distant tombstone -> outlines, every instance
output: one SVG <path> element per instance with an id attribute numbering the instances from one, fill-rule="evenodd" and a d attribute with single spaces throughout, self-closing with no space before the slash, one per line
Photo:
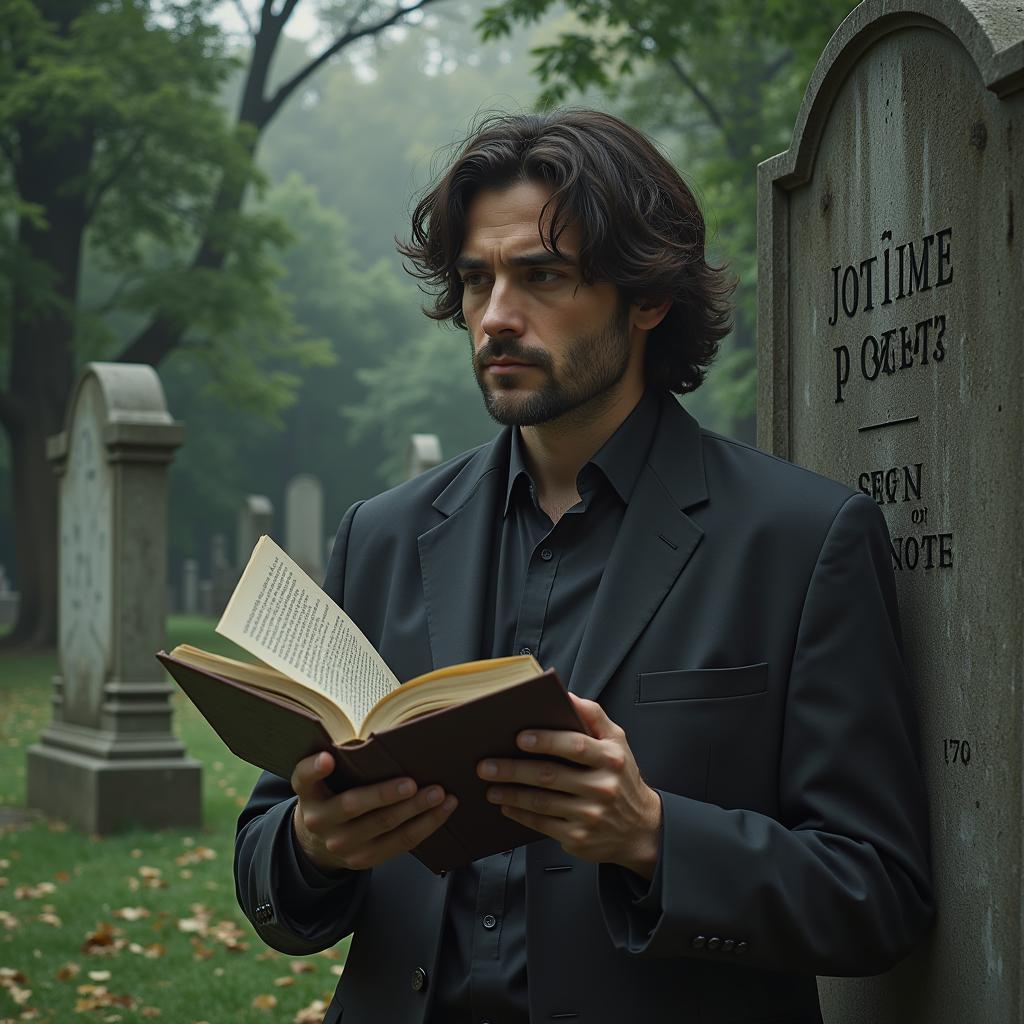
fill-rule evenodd
<path id="1" fill-rule="evenodd" d="M 17 617 L 19 601 L 19 593 L 12 590 L 4 566 L 0 564 L 0 626 L 5 626 L 13 624 Z"/>
<path id="2" fill-rule="evenodd" d="M 66 430 L 48 441 L 48 454 L 59 476 L 59 675 L 54 678 L 53 721 L 27 753 L 28 804 L 90 832 L 103 834 L 131 827 L 195 826 L 200 823 L 200 763 L 189 758 L 171 730 L 171 684 L 153 654 L 165 645 L 167 521 L 167 470 L 184 431 L 168 414 L 160 381 L 151 366 L 90 363 L 79 378 L 68 410 Z"/>
<path id="3" fill-rule="evenodd" d="M 237 536 L 237 552 L 236 565 L 240 574 L 247 565 L 253 549 L 261 536 L 265 534 L 271 535 L 273 526 L 273 506 L 269 499 L 262 495 L 247 495 L 239 512 Z"/>
<path id="4" fill-rule="evenodd" d="M 412 434 L 407 452 L 406 470 L 406 479 L 411 479 L 424 471 L 440 464 L 442 460 L 442 452 L 439 437 L 435 434 Z"/>
<path id="5" fill-rule="evenodd" d="M 197 559 L 185 558 L 182 564 L 182 610 L 185 615 L 197 615 L 199 611 L 199 565 Z"/>
<path id="6" fill-rule="evenodd" d="M 227 550 L 227 538 L 222 534 L 218 533 L 213 535 L 211 539 L 210 562 L 211 604 L 215 615 L 219 617 L 232 593 L 237 579 L 237 574 L 228 559 Z"/>
<path id="7" fill-rule="evenodd" d="M 323 573 L 322 555 L 324 542 L 323 531 L 323 490 L 319 479 L 309 474 L 301 474 L 294 477 L 288 482 L 285 492 L 285 551 L 315 580 L 320 583 Z"/>
<path id="8" fill-rule="evenodd" d="M 867 0 L 849 16 L 826 47 L 808 88 L 789 151 L 761 165 L 759 205 L 759 441 L 762 447 L 860 489 L 878 503 L 888 523 L 907 654 L 918 695 L 923 760 L 929 787 L 938 917 L 923 946 L 897 968 L 878 979 L 820 980 L 825 1020 L 838 1024 L 925 1024 L 973 1021 L 1019 1023 L 1024 1019 L 1022 996 L 1022 709 L 1024 702 L 1021 566 L 1024 561 L 1021 385 L 1024 373 L 1024 22 L 1019 0 Z"/>

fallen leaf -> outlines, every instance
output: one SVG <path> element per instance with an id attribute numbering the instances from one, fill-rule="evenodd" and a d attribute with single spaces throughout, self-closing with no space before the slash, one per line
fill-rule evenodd
<path id="1" fill-rule="evenodd" d="M 328 1007 L 328 1003 L 321 999 L 316 999 L 308 1006 L 299 1010 L 293 1020 L 293 1024 L 322 1024 L 324 1016 Z"/>
<path id="2" fill-rule="evenodd" d="M 146 907 L 124 907 L 112 911 L 113 916 L 128 921 L 136 921 L 149 916 L 150 912 Z"/>
<path id="3" fill-rule="evenodd" d="M 69 962 L 57 970 L 56 977 L 60 980 L 69 980 L 77 975 L 80 971 L 80 967 L 77 963 Z"/>
<path id="4" fill-rule="evenodd" d="M 15 888 L 14 894 L 14 898 L 18 900 L 27 899 L 35 899 L 56 892 L 56 886 L 51 882 L 45 881 L 34 885 L 22 885 Z"/>
<path id="5" fill-rule="evenodd" d="M 283 976 L 274 979 L 274 985 L 277 987 L 287 987 L 295 984 L 295 980 L 294 976 Z"/>
<path id="6" fill-rule="evenodd" d="M 315 970 L 315 964 L 306 960 L 294 960 L 289 963 L 290 971 L 296 975 L 310 973 Z"/>
<path id="7" fill-rule="evenodd" d="M 87 973 L 91 981 L 100 982 L 110 980 L 112 976 L 110 970 L 92 970 Z"/>
<path id="8" fill-rule="evenodd" d="M 277 1004 L 277 998 L 271 994 L 262 994 L 254 997 L 251 1003 L 252 1008 L 257 1009 L 273 1009 Z"/>

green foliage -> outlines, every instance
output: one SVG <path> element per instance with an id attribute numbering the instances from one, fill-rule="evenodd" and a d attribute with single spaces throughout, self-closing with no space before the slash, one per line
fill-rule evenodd
<path id="1" fill-rule="evenodd" d="M 42 4 L 21 0 L 4 0 L 6 45 L 0 49 L 0 144 L 7 159 L 0 201 L 0 255 L 18 287 L 18 322 L 32 323 L 33 311 L 63 303 L 84 357 L 101 351 L 108 357 L 151 317 L 163 317 L 188 327 L 187 349 L 216 375 L 242 368 L 230 391 L 240 402 L 275 415 L 294 397 L 295 377 L 260 365 L 267 353 L 300 365 L 324 361 L 326 348 L 298 335 L 275 283 L 279 272 L 272 254 L 290 239 L 280 220 L 259 211 L 237 213 L 216 201 L 219 194 L 262 184 L 252 162 L 253 133 L 233 127 L 220 103 L 220 93 L 240 62 L 228 53 L 209 1 L 145 2 L 82 0 L 60 9 L 63 22 L 45 20 Z M 108 290 L 101 300 L 78 305 L 45 257 L 53 245 L 40 244 L 33 253 L 15 242 L 17 227 L 31 215 L 40 231 L 73 238 L 82 228 L 90 275 Z M 227 254 L 224 269 L 191 262 L 205 233 L 212 250 Z M 58 164 L 69 151 L 77 157 L 64 168 Z M 39 162 L 49 165 L 45 181 L 38 174 Z M 9 323 L 4 322 L 0 342 L 9 340 Z"/>
<path id="2" fill-rule="evenodd" d="M 383 483 L 394 484 L 404 479 L 406 449 L 412 432 L 434 433 L 439 436 L 445 457 L 450 457 L 489 439 L 498 429 L 484 411 L 483 401 L 472 372 L 468 338 L 464 333 L 440 327 L 422 334 L 401 345 L 378 366 L 360 371 L 357 376 L 365 389 L 365 400 L 345 410 L 357 442 L 373 436 L 382 437 L 388 454 L 379 465 L 378 476 Z"/>

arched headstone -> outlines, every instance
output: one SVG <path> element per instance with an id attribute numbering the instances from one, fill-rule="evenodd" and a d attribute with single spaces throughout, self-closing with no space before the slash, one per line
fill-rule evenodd
<path id="1" fill-rule="evenodd" d="M 153 654 L 165 645 L 167 554 L 167 468 L 182 440 L 183 428 L 168 415 L 159 378 L 150 366 L 91 363 L 81 375 L 68 410 L 66 430 L 49 440 L 48 453 L 60 478 L 59 542 L 59 674 L 54 679 L 53 721 L 27 755 L 28 804 L 100 835 L 128 827 L 196 826 L 200 821 L 200 764 L 189 758 L 171 730 L 171 685 Z"/>
<path id="2" fill-rule="evenodd" d="M 845 20 L 822 54 L 805 96 L 789 151 L 761 165 L 759 186 L 759 440 L 762 447 L 858 488 L 879 503 L 890 530 L 906 648 L 918 695 L 923 762 L 929 785 L 938 917 L 922 948 L 879 979 L 821 981 L 825 1020 L 839 1024 L 928 1024 L 976 1021 L 1021 1024 L 1022 1009 L 1022 665 L 1022 535 L 1017 518 L 1024 496 L 1021 382 L 1024 377 L 1024 18 L 1019 0 L 866 0 Z"/>

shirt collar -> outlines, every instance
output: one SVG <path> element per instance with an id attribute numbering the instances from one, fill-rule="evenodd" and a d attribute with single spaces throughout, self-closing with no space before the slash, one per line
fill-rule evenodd
<path id="1" fill-rule="evenodd" d="M 599 450 L 580 471 L 577 478 L 577 487 L 586 486 L 586 477 L 592 473 L 591 467 L 597 467 L 607 479 L 624 504 L 628 504 L 652 443 L 658 420 L 658 398 L 648 390 L 623 422 Z M 522 441 L 518 427 L 513 427 L 511 435 L 508 478 L 504 515 L 508 515 L 514 489 L 520 476 L 526 476 L 527 485 L 532 487 L 533 482 L 526 464 Z"/>

